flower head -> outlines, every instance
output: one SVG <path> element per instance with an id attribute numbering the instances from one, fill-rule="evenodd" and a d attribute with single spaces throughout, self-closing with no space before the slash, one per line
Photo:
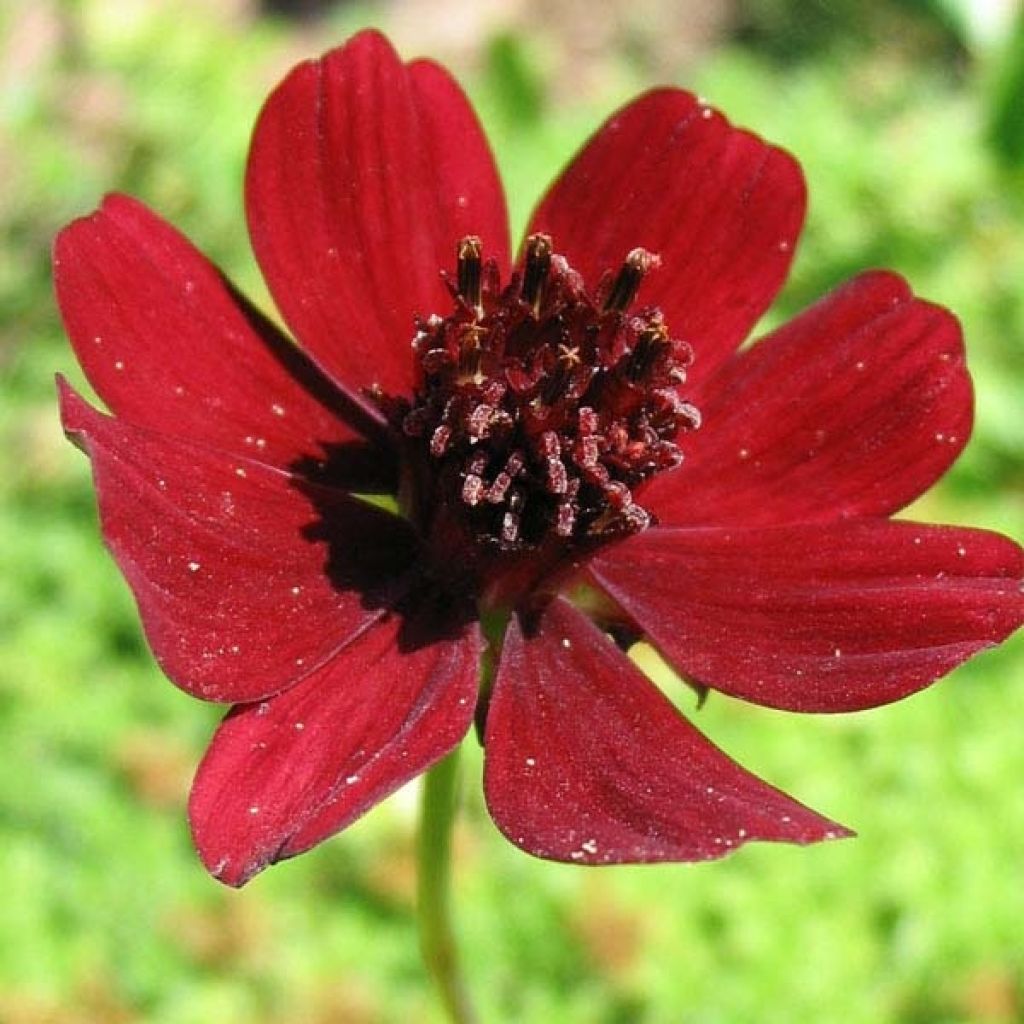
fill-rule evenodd
<path id="1" fill-rule="evenodd" d="M 183 237 L 136 201 L 118 195 L 60 233 L 54 259 L 59 304 L 81 365 L 112 415 L 101 414 L 61 382 L 63 425 L 91 457 L 105 538 L 134 592 L 152 650 L 169 678 L 192 695 L 233 705 L 200 767 L 189 806 L 195 842 L 209 870 L 230 885 L 333 834 L 458 745 L 476 719 L 485 747 L 485 794 L 494 820 L 513 843 L 538 856 L 584 863 L 714 859 L 752 839 L 807 843 L 849 833 L 740 768 L 699 733 L 628 659 L 623 648 L 643 636 L 694 686 L 784 710 L 829 712 L 862 709 L 910 695 L 1021 624 L 1021 549 L 991 532 L 890 520 L 948 468 L 970 435 L 971 393 L 957 321 L 888 272 L 864 272 L 746 351 L 738 349 L 786 277 L 804 214 L 805 190 L 797 163 L 682 90 L 651 91 L 610 118 L 562 174 L 536 209 L 518 258 L 511 259 L 504 196 L 488 146 L 462 92 L 442 69 L 426 60 L 403 64 L 380 35 L 365 32 L 320 60 L 301 64 L 273 91 L 254 130 L 245 200 L 255 254 L 297 347 L 246 302 Z M 366 497 L 390 492 L 396 514 Z"/>

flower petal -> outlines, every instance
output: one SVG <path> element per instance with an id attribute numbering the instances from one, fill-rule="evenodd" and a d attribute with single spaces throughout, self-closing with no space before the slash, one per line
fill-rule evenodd
<path id="1" fill-rule="evenodd" d="M 247 173 L 246 204 L 254 249 L 276 303 L 301 342 L 355 396 L 376 383 L 390 395 L 410 393 L 414 373 L 409 344 L 415 332 L 414 315 L 448 311 L 452 302 L 439 273 L 454 268 L 457 241 L 468 234 L 481 235 L 488 254 L 507 264 L 508 231 L 504 197 L 494 161 L 477 120 L 457 84 L 439 66 L 420 60 L 404 66 L 384 37 L 372 31 L 358 34 L 344 47 L 296 67 L 269 97 L 255 129 Z"/>
<path id="2" fill-rule="evenodd" d="M 538 622 L 510 624 L 487 720 L 485 751 L 485 789 L 489 811 L 500 829 L 513 843 L 538 857 L 589 864 L 704 860 L 723 856 L 751 839 L 805 843 L 851 834 L 743 770 L 699 733 L 601 631 L 560 598 L 549 606 Z"/>
<path id="3" fill-rule="evenodd" d="M 91 458 L 104 538 L 135 595 L 149 644 L 164 671 L 178 686 L 205 700 L 253 701 L 288 688 L 322 664 L 381 615 L 384 604 L 413 555 L 412 533 L 403 521 L 339 492 L 316 487 L 256 462 L 162 436 L 99 414 L 61 381 L 61 411 L 64 428 Z"/>
<path id="4" fill-rule="evenodd" d="M 760 704 L 796 711 L 831 712 L 858 710 L 894 701 L 925 687 L 975 653 L 1005 640 L 1024 620 L 1024 553 L 1010 539 L 985 531 L 901 522 L 869 520 L 825 525 L 742 529 L 653 529 L 601 551 L 589 565 L 596 580 L 681 673 L 704 686 Z"/>
<path id="5" fill-rule="evenodd" d="M 468 730 L 474 711 L 481 643 L 476 625 L 464 626 L 428 607 L 405 619 L 395 614 L 381 621 L 299 685 L 269 701 L 235 708 L 221 724 L 199 769 L 190 798 L 190 816 L 195 844 L 208 869 L 223 882 L 238 887 L 272 862 L 298 854 L 334 834 L 454 748 Z"/>
<path id="6" fill-rule="evenodd" d="M 91 215 L 73 222 L 59 234 L 54 247 L 55 286 L 63 318 L 80 363 L 100 397 L 117 416 L 144 427 L 284 467 L 302 458 L 323 457 L 342 443 L 359 441 L 359 435 L 342 417 L 356 418 L 350 404 L 301 352 L 244 301 L 196 248 L 164 221 L 132 198 L 113 194 Z"/>
<path id="7" fill-rule="evenodd" d="M 696 355 L 690 379 L 703 380 L 736 349 L 776 295 L 787 274 L 805 214 L 806 192 L 801 169 L 790 155 L 735 127 L 688 92 L 665 88 L 644 95 L 611 117 L 572 161 L 535 210 L 529 230 L 550 233 L 555 246 L 589 282 L 595 282 L 606 269 L 617 269 L 629 251 L 639 246 L 661 255 L 661 266 L 641 285 L 640 303 L 660 306 L 673 336 L 689 341 Z"/>
<path id="8" fill-rule="evenodd" d="M 766 525 L 891 514 L 924 492 L 949 468 L 964 446 L 971 432 L 973 403 L 959 323 L 947 310 L 915 298 L 899 275 L 875 271 L 858 276 L 744 353 L 740 353 L 692 397 L 703 413 L 702 430 L 681 439 L 686 459 L 679 470 L 655 478 L 641 499 L 663 525 Z"/>

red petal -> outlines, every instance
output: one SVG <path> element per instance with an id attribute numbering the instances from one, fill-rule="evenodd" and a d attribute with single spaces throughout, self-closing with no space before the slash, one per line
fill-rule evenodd
<path id="1" fill-rule="evenodd" d="M 150 646 L 165 672 L 177 685 L 203 699 L 234 702 L 259 699 L 289 687 L 322 664 L 379 617 L 386 592 L 412 557 L 411 532 L 401 520 L 338 492 L 312 486 L 261 464 L 145 431 L 97 412 L 61 382 L 61 412 L 65 429 L 86 451 L 92 461 L 103 534 L 135 596 Z"/>
<path id="2" fill-rule="evenodd" d="M 1001 642 L 1023 622 L 1024 602 L 1020 581 L 1024 570 L 1022 550 L 1008 538 L 978 530 L 874 520 L 801 527 L 690 530 L 654 528 L 600 552 L 590 565 L 595 578 L 681 673 L 701 684 L 756 703 L 795 711 L 832 712 L 858 710 L 897 700 L 923 688 L 978 651 Z"/>
<path id="3" fill-rule="evenodd" d="M 135 424 L 282 466 L 323 453 L 330 446 L 359 439 L 357 433 L 340 419 L 350 405 L 287 339 L 243 301 L 208 260 L 174 229 L 134 199 L 117 195 L 108 197 L 99 210 L 62 230 L 54 246 L 55 285 L 63 318 L 81 365 L 97 393 L 115 414 Z"/>
<path id="4" fill-rule="evenodd" d="M 449 311 L 452 301 L 438 274 L 454 268 L 457 240 L 468 234 L 481 235 L 488 255 L 507 263 L 508 231 L 503 192 L 487 142 L 460 88 L 441 68 L 422 60 L 403 66 L 388 42 L 376 32 L 364 32 L 321 59 L 298 65 L 269 97 L 256 126 L 248 165 L 246 198 L 250 230 L 256 254 L 279 308 L 303 344 L 353 393 L 377 383 L 389 394 L 409 393 L 414 374 L 409 344 L 415 332 L 413 315 Z"/>
<path id="5" fill-rule="evenodd" d="M 500 829 L 514 844 L 539 857 L 587 864 L 703 860 L 723 856 L 751 839 L 805 843 L 851 834 L 743 770 L 694 729 L 607 637 L 563 600 L 555 600 L 532 629 L 514 621 L 509 628 L 487 721 L 485 752 L 485 787 L 489 811 Z"/>
<path id="6" fill-rule="evenodd" d="M 870 272 L 857 277 L 736 358 L 692 397 L 703 413 L 703 428 L 682 440 L 686 460 L 680 470 L 654 479 L 642 500 L 664 525 L 765 525 L 890 514 L 920 495 L 946 471 L 965 445 L 971 431 L 973 403 L 959 324 L 949 311 L 914 298 L 904 281 L 894 273 Z"/>
<path id="7" fill-rule="evenodd" d="M 458 745 L 473 719 L 481 644 L 478 629 L 439 622 L 436 613 L 420 613 L 407 621 L 396 615 L 382 621 L 299 685 L 265 703 L 235 708 L 220 726 L 197 774 L 190 800 L 190 816 L 195 843 L 208 870 L 227 884 L 238 886 L 271 863 L 302 852 L 340 830 Z"/>
<path id="8" fill-rule="evenodd" d="M 614 115 L 577 155 L 536 209 L 529 230 L 550 233 L 556 249 L 592 283 L 607 269 L 617 269 L 629 251 L 638 245 L 661 255 L 662 264 L 641 286 L 639 302 L 662 307 L 673 336 L 689 341 L 697 354 L 690 378 L 703 380 L 735 350 L 773 299 L 786 276 L 803 221 L 806 199 L 802 170 L 788 154 L 733 126 L 689 93 L 668 89 L 647 93 Z"/>

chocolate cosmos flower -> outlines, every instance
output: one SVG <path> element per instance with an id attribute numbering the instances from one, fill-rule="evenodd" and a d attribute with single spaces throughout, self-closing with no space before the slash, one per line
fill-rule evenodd
<path id="1" fill-rule="evenodd" d="M 246 209 L 256 257 L 300 349 L 257 313 L 182 236 L 135 201 L 118 195 L 60 233 L 54 261 L 60 306 L 80 363 L 113 416 L 98 413 L 61 381 L 63 425 L 92 460 L 104 536 L 134 592 L 150 645 L 168 677 L 195 697 L 233 704 L 199 769 L 189 805 L 195 842 L 209 870 L 232 886 L 332 835 L 456 747 L 476 719 L 485 745 L 485 799 L 496 824 L 513 843 L 540 857 L 591 864 L 716 858 L 752 839 L 806 843 L 849 833 L 743 770 L 698 733 L 628 659 L 623 648 L 643 636 L 695 687 L 797 712 L 846 712 L 901 699 L 1004 638 L 1022 622 L 1022 551 L 1008 539 L 981 531 L 889 520 L 947 470 L 971 432 L 971 389 L 957 320 L 887 272 L 864 272 L 747 350 L 737 349 L 784 282 L 805 212 L 805 187 L 798 164 L 682 90 L 644 94 L 604 124 L 538 205 L 517 259 L 510 254 L 504 194 L 486 140 L 458 85 L 433 62 L 401 63 L 382 36 L 365 32 L 322 59 L 297 66 L 269 98 L 256 125 L 246 178 Z"/>

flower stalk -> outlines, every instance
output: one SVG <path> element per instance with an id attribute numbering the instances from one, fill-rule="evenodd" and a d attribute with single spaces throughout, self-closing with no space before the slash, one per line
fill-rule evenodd
<path id="1" fill-rule="evenodd" d="M 478 1019 L 470 1002 L 461 972 L 451 910 L 451 882 L 452 838 L 459 793 L 459 747 L 426 773 L 423 790 L 417 856 L 418 887 L 417 896 L 417 914 L 421 949 L 425 964 L 437 987 L 438 993 L 452 1024 L 474 1024 Z"/>

